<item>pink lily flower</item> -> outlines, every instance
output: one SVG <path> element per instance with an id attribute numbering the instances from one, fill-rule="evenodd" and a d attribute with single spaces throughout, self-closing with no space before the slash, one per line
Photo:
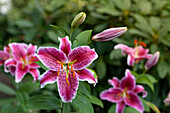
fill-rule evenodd
<path id="1" fill-rule="evenodd" d="M 170 92 L 169 92 L 167 97 L 164 101 L 165 105 L 168 106 L 170 105 Z"/>
<path id="2" fill-rule="evenodd" d="M 113 48 L 116 49 L 121 49 L 122 50 L 122 54 L 125 55 L 126 52 L 128 55 L 127 59 L 127 63 L 129 66 L 133 66 L 134 64 L 135 63 L 136 63 L 144 59 L 148 59 L 152 57 L 151 56 L 153 55 L 149 54 L 148 55 L 149 49 L 145 49 L 141 46 L 140 45 L 135 47 L 136 48 L 132 48 L 127 46 L 123 44 L 118 44 Z"/>
<path id="3" fill-rule="evenodd" d="M 105 30 L 100 33 L 97 34 L 92 37 L 92 40 L 97 41 L 109 41 L 114 39 L 120 36 L 126 32 L 127 31 L 127 27 L 119 27 L 115 28 L 110 28 Z"/>
<path id="4" fill-rule="evenodd" d="M 142 113 L 144 110 L 143 104 L 142 103 L 140 99 L 137 95 L 138 93 L 143 92 L 143 98 L 147 96 L 147 92 L 145 91 L 143 86 L 139 85 L 135 85 L 135 78 L 128 69 L 126 69 L 125 76 L 120 82 L 117 77 L 115 77 L 112 79 L 108 80 L 108 83 L 114 87 L 112 88 L 111 88 L 102 92 L 101 91 L 100 97 L 101 99 L 110 101 L 114 103 L 117 103 L 116 108 L 116 113 L 123 113 L 125 106 L 126 105 L 127 105 L 134 108 L 140 112 Z"/>
<path id="5" fill-rule="evenodd" d="M 0 51 L 0 66 L 4 65 L 4 71 L 8 73 L 9 71 L 11 74 L 12 75 L 16 74 L 15 73 L 15 66 L 16 62 L 14 60 L 13 64 L 6 66 L 6 64 L 11 60 L 9 59 L 13 59 L 10 47 L 8 46 L 4 46 L 4 50 L 2 51 Z"/>
<path id="6" fill-rule="evenodd" d="M 21 81 L 28 71 L 33 77 L 35 82 L 37 80 L 40 74 L 38 69 L 37 68 L 41 67 L 37 64 L 33 62 L 38 61 L 38 58 L 33 54 L 36 52 L 37 46 L 33 46 L 32 44 L 26 45 L 27 44 L 11 43 L 10 42 L 9 47 L 10 47 L 12 51 L 12 55 L 13 59 L 8 59 L 8 61 L 9 62 L 5 63 L 6 68 L 7 67 L 11 65 L 14 65 L 16 69 L 15 72 L 15 82 L 18 83 Z"/>
<path id="7" fill-rule="evenodd" d="M 59 49 L 52 47 L 40 47 L 38 50 L 37 56 L 40 60 L 49 70 L 48 70 L 39 78 L 41 87 L 42 88 L 47 84 L 51 84 L 57 81 L 58 88 L 59 94 L 62 99 L 63 102 L 70 102 L 75 98 L 77 91 L 79 83 L 79 80 L 84 81 L 88 81 L 88 83 L 96 84 L 97 83 L 97 79 L 93 77 L 93 72 L 86 68 L 89 65 L 96 59 L 97 59 L 98 56 L 94 50 L 95 49 L 90 49 L 90 47 L 86 46 L 82 46 L 75 48 L 72 51 L 71 48 L 71 42 L 70 42 L 68 37 L 64 37 L 66 38 L 59 38 L 60 44 Z"/>
<path id="8" fill-rule="evenodd" d="M 160 54 L 161 53 L 157 51 L 157 52 L 153 54 L 151 58 L 148 59 L 145 65 L 145 69 L 147 70 L 154 66 L 154 64 L 155 66 L 158 61 Z"/>

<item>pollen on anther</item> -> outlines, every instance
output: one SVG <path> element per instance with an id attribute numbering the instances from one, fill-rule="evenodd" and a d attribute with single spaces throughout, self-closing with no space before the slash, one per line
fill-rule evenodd
<path id="1" fill-rule="evenodd" d="M 73 65 L 71 65 L 71 72 L 73 72 Z"/>
<path id="2" fill-rule="evenodd" d="M 69 64 L 67 64 L 67 70 L 69 70 Z"/>
<path id="3" fill-rule="evenodd" d="M 66 78 L 66 81 L 69 86 L 70 84 L 68 80 L 68 78 Z"/>
<path id="4" fill-rule="evenodd" d="M 63 62 L 61 62 L 61 69 L 63 69 Z"/>
<path id="5" fill-rule="evenodd" d="M 57 76 L 59 76 L 59 74 L 60 70 L 57 71 Z"/>
<path id="6" fill-rule="evenodd" d="M 73 75 L 73 78 L 75 78 L 75 73 L 76 72 L 72 71 Z"/>

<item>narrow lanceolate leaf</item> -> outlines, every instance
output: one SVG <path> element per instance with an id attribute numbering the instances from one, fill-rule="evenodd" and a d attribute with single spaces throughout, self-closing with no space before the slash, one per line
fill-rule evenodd
<path id="1" fill-rule="evenodd" d="M 94 113 L 93 107 L 92 106 L 88 99 L 83 95 L 84 94 L 79 93 L 78 94 L 74 100 L 73 100 L 72 104 L 77 110 L 82 112 L 83 113 Z"/>
<path id="2" fill-rule="evenodd" d="M 3 83 L 0 82 L 0 92 L 10 95 L 15 95 L 15 93 L 16 93 L 14 89 L 13 89 L 7 85 Z"/>
<path id="3" fill-rule="evenodd" d="M 93 104 L 100 106 L 102 109 L 104 107 L 102 101 L 96 97 L 94 96 L 93 95 L 91 100 L 90 98 L 90 102 Z"/>
<path id="4" fill-rule="evenodd" d="M 56 97 L 52 95 L 49 95 L 45 94 L 43 95 L 37 95 L 30 98 L 27 102 L 28 108 L 33 109 L 45 109 L 45 110 L 60 109 L 61 108 L 61 104 L 60 100 Z"/>
<path id="5" fill-rule="evenodd" d="M 86 96 L 91 99 L 92 99 L 92 97 L 90 89 L 89 84 L 87 84 L 83 82 L 80 81 L 79 83 L 79 87 L 78 91 Z"/>
<path id="6" fill-rule="evenodd" d="M 65 35 L 63 36 L 69 36 L 69 33 L 64 29 L 58 26 L 53 25 L 49 25 L 54 28 L 55 28 L 60 31 Z"/>
<path id="7" fill-rule="evenodd" d="M 147 101 L 146 101 L 144 102 L 154 111 L 156 112 L 154 113 L 161 113 L 160 110 L 156 107 L 157 106 L 152 103 Z"/>
<path id="8" fill-rule="evenodd" d="M 36 61 L 38 62 L 34 62 L 36 63 L 42 68 L 45 70 L 50 70 L 48 68 L 41 63 L 41 61 Z"/>

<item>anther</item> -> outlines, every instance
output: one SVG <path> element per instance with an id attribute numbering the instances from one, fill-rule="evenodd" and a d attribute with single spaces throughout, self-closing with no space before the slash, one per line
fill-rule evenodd
<path id="1" fill-rule="evenodd" d="M 138 42 L 138 40 L 136 38 L 134 41 L 135 46 L 137 46 Z"/>
<path id="2" fill-rule="evenodd" d="M 65 78 L 68 85 L 70 85 L 69 80 L 68 82 L 68 78 Z"/>
<path id="3" fill-rule="evenodd" d="M 69 64 L 67 64 L 67 70 L 69 70 Z"/>
<path id="4" fill-rule="evenodd" d="M 73 75 L 73 78 L 75 78 L 75 73 L 76 72 L 72 71 Z"/>
<path id="5" fill-rule="evenodd" d="M 63 62 L 61 62 L 61 69 L 63 69 Z"/>
<path id="6" fill-rule="evenodd" d="M 139 45 L 143 45 L 141 46 L 147 47 L 147 46 L 144 42 L 140 42 Z"/>
<path id="7" fill-rule="evenodd" d="M 60 70 L 57 71 L 57 76 L 59 76 L 59 74 Z"/>
<path id="8" fill-rule="evenodd" d="M 73 72 L 73 65 L 71 65 L 71 72 Z"/>

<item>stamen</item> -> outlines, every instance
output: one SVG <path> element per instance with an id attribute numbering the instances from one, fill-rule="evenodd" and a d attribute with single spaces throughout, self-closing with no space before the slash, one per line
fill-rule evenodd
<path id="1" fill-rule="evenodd" d="M 68 78 L 65 78 L 68 85 L 70 85 L 69 80 L 68 82 Z"/>
<path id="2" fill-rule="evenodd" d="M 141 46 L 147 47 L 147 46 L 144 42 L 140 42 L 139 45 L 143 45 Z"/>
<path id="3" fill-rule="evenodd" d="M 61 69 L 63 69 L 63 62 L 61 62 Z"/>
<path id="4" fill-rule="evenodd" d="M 59 71 L 58 69 L 57 76 L 59 76 L 60 69 Z"/>
<path id="5" fill-rule="evenodd" d="M 73 65 L 71 65 L 71 72 L 73 72 Z"/>
<path id="6" fill-rule="evenodd" d="M 135 46 L 139 45 L 138 44 L 138 40 L 136 38 L 134 41 Z"/>
<path id="7" fill-rule="evenodd" d="M 67 62 L 67 70 L 69 70 L 69 64 Z"/>
<path id="8" fill-rule="evenodd" d="M 75 73 L 76 72 L 72 71 L 73 75 L 73 78 L 75 78 Z"/>

